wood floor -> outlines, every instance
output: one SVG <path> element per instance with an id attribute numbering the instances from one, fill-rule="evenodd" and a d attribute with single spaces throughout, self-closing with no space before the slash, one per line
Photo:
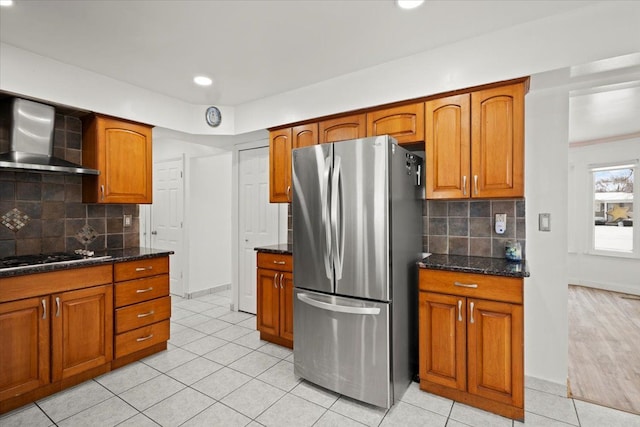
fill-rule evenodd
<path id="1" fill-rule="evenodd" d="M 569 324 L 569 380 L 571 397 L 630 412 L 640 414 L 640 297 L 602 290 L 570 285 L 568 310 Z"/>

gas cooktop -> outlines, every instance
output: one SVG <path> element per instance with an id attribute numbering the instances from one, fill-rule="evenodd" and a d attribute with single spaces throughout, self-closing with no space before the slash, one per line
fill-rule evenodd
<path id="1" fill-rule="evenodd" d="M 73 263 L 99 259 L 110 258 L 110 256 L 97 256 L 91 251 L 78 250 L 74 253 L 68 253 L 62 252 L 46 254 L 41 254 L 25 255 L 0 258 L 0 270 L 26 268 L 44 264 L 65 263 Z"/>

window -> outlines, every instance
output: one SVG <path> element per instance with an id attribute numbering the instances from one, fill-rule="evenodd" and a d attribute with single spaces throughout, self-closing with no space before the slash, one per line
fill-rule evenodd
<path id="1" fill-rule="evenodd" d="M 634 188 L 634 183 L 637 166 L 637 161 L 632 163 L 597 166 L 591 168 L 593 183 L 593 220 L 592 225 L 593 245 L 592 249 L 596 252 L 607 252 L 611 254 L 628 255 L 638 254 L 636 234 L 638 227 L 634 227 L 634 196 L 637 192 Z"/>

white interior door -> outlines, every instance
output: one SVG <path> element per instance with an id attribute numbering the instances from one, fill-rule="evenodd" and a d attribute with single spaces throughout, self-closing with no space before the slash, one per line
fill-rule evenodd
<path id="1" fill-rule="evenodd" d="M 255 247 L 269 245 L 278 243 L 278 204 L 269 204 L 269 151 L 268 146 L 256 149 L 242 150 L 238 152 L 239 194 L 239 223 L 238 266 L 239 270 L 238 281 L 238 310 L 256 314 L 256 256 Z"/>
<path id="2" fill-rule="evenodd" d="M 154 176 L 153 203 L 151 207 L 151 246 L 158 249 L 173 250 L 174 254 L 170 256 L 170 293 L 180 296 L 184 296 L 183 275 L 183 265 L 182 261 L 184 256 L 183 243 L 184 238 L 183 234 L 184 196 L 183 159 L 159 162 L 154 164 Z"/>

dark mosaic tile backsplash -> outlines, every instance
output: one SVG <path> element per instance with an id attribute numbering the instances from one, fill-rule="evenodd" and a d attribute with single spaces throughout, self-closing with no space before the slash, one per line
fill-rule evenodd
<path id="1" fill-rule="evenodd" d="M 495 200 L 467 201 L 441 201 L 427 200 L 423 201 L 423 251 L 440 254 L 479 256 L 498 258 L 505 258 L 505 245 L 507 241 L 516 240 L 521 244 L 523 257 L 526 257 L 526 246 L 525 199 L 509 200 L 497 199 Z M 503 213 L 507 215 L 507 226 L 504 234 L 499 235 L 495 232 L 494 221 L 497 213 Z M 292 233 L 291 206 L 289 206 L 288 231 L 288 243 L 292 243 Z"/>
<path id="2" fill-rule="evenodd" d="M 0 257 L 29 254 L 69 251 L 80 249 L 98 250 L 107 248 L 116 249 L 139 246 L 139 211 L 137 205 L 91 205 L 82 203 L 82 177 L 77 175 L 0 170 Z M 54 155 L 76 163 L 81 163 L 82 124 L 79 118 L 57 114 L 55 124 Z M 8 145 L 8 132 L 4 128 L 0 133 L 0 145 Z M 132 226 L 123 228 L 123 218 L 124 214 L 132 216 Z"/>

